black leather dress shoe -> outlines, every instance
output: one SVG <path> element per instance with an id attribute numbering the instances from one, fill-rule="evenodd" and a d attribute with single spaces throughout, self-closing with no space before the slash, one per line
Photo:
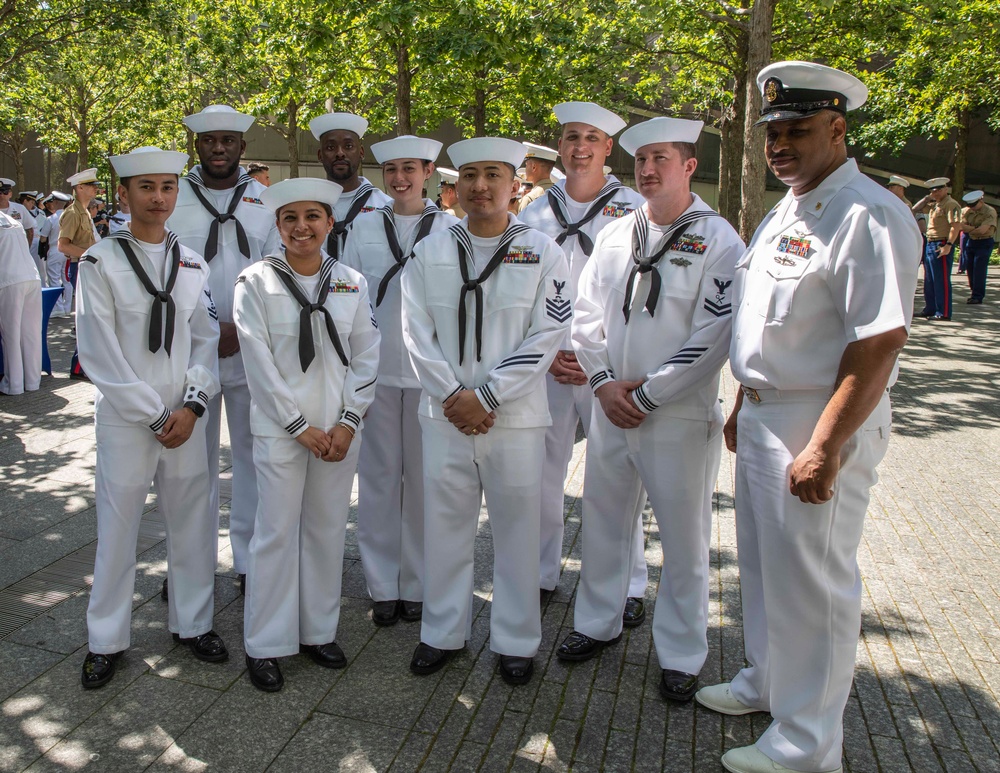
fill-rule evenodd
<path id="1" fill-rule="evenodd" d="M 246 574 L 239 574 L 238 576 L 239 582 L 240 594 L 245 596 L 246 590 Z"/>
<path id="2" fill-rule="evenodd" d="M 698 688 L 698 676 L 675 670 L 663 669 L 659 689 L 661 695 L 664 699 L 676 702 L 689 702 L 694 696 Z"/>
<path id="3" fill-rule="evenodd" d="M 162 585 L 161 594 L 160 593 L 161 598 L 164 602 L 168 601 L 169 596 L 168 585 L 168 578 L 164 578 Z"/>
<path id="4" fill-rule="evenodd" d="M 419 601 L 412 601 L 402 600 L 401 607 L 400 617 L 403 621 L 410 622 L 420 621 L 422 618 L 422 613 L 423 603 Z"/>
<path id="5" fill-rule="evenodd" d="M 83 663 L 81 679 L 83 688 L 94 689 L 102 687 L 110 681 L 116 672 L 116 664 L 125 651 L 121 651 L 113 654 L 99 654 L 88 652 Z"/>
<path id="6" fill-rule="evenodd" d="M 276 659 L 270 658 L 262 659 L 254 658 L 248 655 L 246 661 L 250 681 L 257 689 L 267 692 L 276 692 L 282 689 L 284 681 Z"/>
<path id="7" fill-rule="evenodd" d="M 629 597 L 626 602 L 623 614 L 623 626 L 629 628 L 637 627 L 644 622 L 646 615 L 643 598 Z"/>
<path id="8" fill-rule="evenodd" d="M 319 645 L 310 645 L 300 644 L 300 652 L 309 656 L 316 664 L 326 668 L 337 669 L 344 668 L 347 664 L 346 656 L 340 646 L 333 642 Z"/>
<path id="9" fill-rule="evenodd" d="M 603 648 L 614 645 L 621 640 L 621 634 L 608 641 L 597 640 L 574 630 L 558 647 L 556 653 L 558 659 L 573 662 L 587 660 L 599 653 Z"/>
<path id="10" fill-rule="evenodd" d="M 514 685 L 522 685 L 529 682 L 533 674 L 533 658 L 524 657 L 500 655 L 498 670 L 502 678 L 507 684 Z"/>
<path id="11" fill-rule="evenodd" d="M 444 666 L 452 654 L 452 650 L 438 649 L 420 641 L 415 650 L 410 665 L 411 672 L 417 675 L 428 675 L 436 672 Z"/>
<path id="12" fill-rule="evenodd" d="M 372 612 L 372 620 L 378 626 L 390 626 L 399 621 L 401 604 L 399 600 L 392 600 L 390 601 L 378 601 L 374 602 Z"/>
<path id="13" fill-rule="evenodd" d="M 188 646 L 194 656 L 200 660 L 213 663 L 226 661 L 229 657 L 228 651 L 222 639 L 213 629 L 206 633 L 195 637 L 181 638 L 177 633 L 173 634 L 175 641 Z"/>

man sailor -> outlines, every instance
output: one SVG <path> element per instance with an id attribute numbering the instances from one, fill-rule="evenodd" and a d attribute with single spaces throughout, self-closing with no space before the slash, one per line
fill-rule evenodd
<path id="1" fill-rule="evenodd" d="M 35 230 L 35 221 L 26 208 L 20 202 L 12 201 L 13 189 L 16 184 L 14 180 L 0 177 L 0 213 L 4 214 L 13 220 L 21 224 L 29 245 L 33 242 Z"/>
<path id="2" fill-rule="evenodd" d="M 565 335 L 572 312 L 568 268 L 561 250 L 549 237 L 522 224 L 506 208 L 516 185 L 514 173 L 525 155 L 521 143 L 501 138 L 474 138 L 453 144 L 447 152 L 460 173 L 456 189 L 468 218 L 419 242 L 403 276 L 403 336 L 424 395 L 420 407 L 424 460 L 425 524 L 424 602 L 420 642 L 410 664 L 411 671 L 421 675 L 436 672 L 471 635 L 474 557 L 478 515 L 484 492 L 493 535 L 494 567 L 490 646 L 499 656 L 499 675 L 511 685 L 530 681 L 541 636 L 538 557 L 539 511 L 545 427 L 549 422 L 543 377 Z"/>
<path id="3" fill-rule="evenodd" d="M 348 234 L 341 262 L 365 275 L 375 306 L 375 315 L 382 336 L 378 379 L 374 400 L 366 416 L 366 438 L 360 454 L 358 493 L 358 543 L 369 592 L 373 600 L 372 622 L 381 626 L 394 624 L 400 617 L 407 621 L 420 620 L 423 596 L 423 472 L 421 434 L 417 415 L 421 392 L 402 335 L 400 281 L 416 245 L 433 232 L 443 230 L 458 222 L 422 196 L 423 187 L 433 171 L 442 144 L 436 140 L 407 135 L 371 145 L 372 154 L 382 167 L 383 178 L 393 204 L 358 216 Z"/>
<path id="4" fill-rule="evenodd" d="M 129 210 L 128 203 L 122 202 L 116 193 L 116 197 L 117 212 L 109 218 L 109 229 L 110 233 L 114 233 L 126 227 L 131 218 Z"/>
<path id="5" fill-rule="evenodd" d="M 368 126 L 368 121 L 361 116 L 343 112 L 332 112 L 314 118 L 310 123 L 310 130 L 320 144 L 317 156 L 327 174 L 327 179 L 340 185 L 343 191 L 334 210 L 335 226 L 328 239 L 326 249 L 331 256 L 339 259 L 343 250 L 346 234 L 359 214 L 372 211 L 391 203 L 391 199 L 360 174 L 364 153 L 362 138 Z"/>
<path id="6" fill-rule="evenodd" d="M 90 649 L 83 663 L 82 683 L 85 688 L 100 688 L 113 677 L 118 659 L 128 647 L 136 564 L 136 542 L 149 484 L 155 483 L 165 523 L 170 581 L 169 630 L 199 659 L 215 663 L 229 658 L 223 641 L 213 630 L 216 520 L 210 511 L 203 414 L 218 385 L 216 374 L 218 332 L 207 290 L 208 268 L 200 256 L 180 244 L 176 236 L 164 227 L 177 199 L 178 177 L 186 162 L 187 154 L 146 147 L 110 159 L 121 180 L 118 193 L 132 203 L 133 219 L 129 228 L 89 248 L 82 257 L 77 322 L 80 356 L 96 389 L 96 489 L 98 541 L 93 584 L 87 616 Z"/>
<path id="7" fill-rule="evenodd" d="M 553 186 L 554 182 L 550 177 L 558 157 L 558 152 L 548 147 L 527 142 L 522 142 L 527 150 L 525 161 L 525 179 L 531 186 L 519 200 L 519 212 L 523 212 L 529 204 L 544 195 L 547 190 Z"/>
<path id="8" fill-rule="evenodd" d="M 42 287 L 46 286 L 46 282 L 44 262 L 39 253 L 40 241 L 40 233 L 44 215 L 38 204 L 40 193 L 36 191 L 26 190 L 18 192 L 17 203 L 23 207 L 30 217 L 28 223 L 33 229 L 33 235 L 30 247 L 30 253 L 39 272 Z"/>
<path id="9" fill-rule="evenodd" d="M 574 630 L 556 651 L 560 660 L 586 660 L 620 638 L 629 570 L 633 563 L 635 515 L 621 506 L 647 491 L 662 535 L 663 565 L 653 623 L 653 639 L 661 669 L 660 693 L 665 699 L 682 702 L 692 699 L 708 651 L 707 626 L 712 497 L 719 468 L 723 419 L 718 403 L 719 373 L 728 355 L 731 326 L 730 288 L 735 264 L 745 248 L 734 229 L 689 189 L 696 166 L 695 146 L 704 123 L 662 116 L 629 128 L 620 138 L 621 146 L 634 157 L 637 185 L 646 202 L 638 210 L 602 229 L 581 279 L 573 327 L 574 348 L 598 400 L 591 423 L 584 488 L 581 575 L 576 599 Z"/>
<path id="10" fill-rule="evenodd" d="M 756 78 L 763 95 L 764 152 L 771 171 L 791 189 L 763 220 L 737 267 L 732 293 L 733 321 L 730 363 L 741 388 L 724 432 L 727 446 L 736 451 L 735 504 L 746 665 L 731 682 L 701 689 L 697 702 L 726 715 L 769 712 L 774 719 L 754 745 L 727 750 L 721 764 L 734 773 L 792 771 L 821 772 L 842 771 L 843 713 L 851 689 L 861 617 L 861 580 L 856 558 L 871 488 L 889 440 L 891 413 L 888 388 L 895 380 L 897 356 L 907 337 L 916 282 L 919 231 L 906 204 L 859 171 L 846 149 L 846 112 L 864 104 L 868 89 L 853 75 L 809 62 L 778 62 L 763 68 Z"/>
<path id="11" fill-rule="evenodd" d="M 3 340 L 0 381 L 0 394 L 18 395 L 39 389 L 42 361 L 42 299 L 40 278 L 29 248 L 24 239 L 22 222 L 13 219 L 9 214 L 0 212 L 0 336 Z"/>
<path id="12" fill-rule="evenodd" d="M 444 167 L 436 167 L 440 178 L 439 185 L 439 193 L 442 210 L 447 213 L 459 219 L 465 218 L 465 212 L 459 204 L 455 187 L 458 176 L 457 171 Z"/>
<path id="13" fill-rule="evenodd" d="M 605 174 L 604 166 L 613 146 L 613 136 L 625 128 L 625 121 L 607 109 L 590 102 L 565 102 L 552 108 L 563 129 L 558 146 L 566 177 L 518 216 L 522 221 L 554 238 L 561 245 L 569 263 L 572 281 L 567 289 L 575 300 L 581 276 L 600 230 L 641 206 L 644 199 L 613 176 Z M 551 424 L 547 432 L 541 515 L 541 590 L 552 591 L 559 582 L 564 528 L 564 500 L 565 480 L 575 441 L 578 420 L 588 434 L 593 407 L 593 392 L 577 361 L 568 334 L 546 378 Z M 631 627 L 641 624 L 645 617 L 643 598 L 648 584 L 641 516 L 646 496 L 640 492 L 634 502 L 622 503 L 634 516 L 636 549 L 630 552 L 634 559 L 624 615 L 625 626 Z"/>
<path id="14" fill-rule="evenodd" d="M 72 306 L 72 288 L 65 276 L 65 256 L 58 248 L 59 223 L 67 205 L 73 198 L 59 191 L 54 191 L 42 201 L 47 217 L 40 230 L 40 254 L 45 254 L 47 282 L 49 287 L 63 287 L 63 292 L 53 307 L 51 317 L 69 317 Z"/>
<path id="15" fill-rule="evenodd" d="M 210 402 L 206 423 L 209 475 L 212 487 L 212 512 L 219 518 L 219 451 L 222 405 L 224 399 L 232 459 L 232 495 L 229 518 L 234 571 L 240 576 L 241 591 L 245 586 L 248 548 L 257 508 L 257 488 L 250 428 L 250 393 L 233 315 L 235 281 L 244 268 L 279 249 L 279 239 L 273 214 L 259 199 L 265 187 L 245 174 L 239 163 L 246 147 L 244 135 L 254 123 L 254 118 L 225 105 L 213 105 L 183 119 L 183 123 L 196 135 L 195 146 L 200 162 L 181 181 L 176 210 L 167 224 L 185 246 L 203 255 L 210 270 L 209 288 L 217 309 L 220 332 L 218 353 L 221 390 Z"/>

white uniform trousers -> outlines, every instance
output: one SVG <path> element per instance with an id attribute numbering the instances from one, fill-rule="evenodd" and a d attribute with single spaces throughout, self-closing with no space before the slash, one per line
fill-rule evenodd
<path id="1" fill-rule="evenodd" d="M 621 631 L 628 575 L 635 549 L 634 518 L 624 505 L 648 494 L 660 532 L 663 560 L 653 622 L 653 638 L 661 668 L 698 674 L 708 653 L 707 634 L 709 555 L 713 493 L 721 457 L 721 415 L 716 421 L 692 420 L 652 414 L 636 429 L 626 430 L 613 426 L 603 413 L 595 411 L 588 451 L 583 507 L 583 545 L 580 580 L 574 612 L 574 629 L 603 642 L 615 638 Z"/>
<path id="2" fill-rule="evenodd" d="M 545 428 L 492 428 L 486 435 L 466 436 L 446 421 L 420 416 L 424 449 L 425 497 L 425 576 L 421 641 L 435 647 L 450 650 L 462 648 L 471 635 L 475 545 L 479 514 L 484 492 L 491 526 L 494 562 L 490 649 L 502 655 L 534 657 L 541 642 L 538 550 L 540 493 Z"/>
<path id="3" fill-rule="evenodd" d="M 26 391 L 36 391 L 40 385 L 42 361 L 42 300 L 40 284 L 36 279 L 25 282 L 20 282 L 0 288 L 0 336 L 3 340 L 3 376 L 0 380 L 0 392 L 10 395 L 18 395 Z"/>
<path id="4" fill-rule="evenodd" d="M 136 565 L 136 547 L 142 512 L 151 482 L 155 482 L 159 507 L 165 521 L 169 584 L 168 629 L 184 638 L 199 636 L 212 629 L 214 609 L 214 574 L 217 554 L 213 553 L 215 522 L 210 513 L 203 422 L 198 420 L 189 439 L 177 449 L 165 449 L 147 427 L 96 424 L 96 498 L 98 541 L 93 584 L 87 615 L 90 651 L 105 654 L 128 649 Z"/>
<path id="5" fill-rule="evenodd" d="M 424 521 L 423 454 L 418 411 L 422 391 L 418 389 L 391 387 L 377 384 L 374 399 L 365 417 L 366 441 L 360 452 L 359 471 L 358 541 L 364 573 L 370 594 L 374 601 L 406 600 L 423 601 L 423 525 Z"/>
<path id="6" fill-rule="evenodd" d="M 253 439 L 250 428 L 250 393 L 247 384 L 237 385 L 223 385 L 222 391 L 210 400 L 207 411 L 206 436 L 212 509 L 218 524 L 220 498 L 219 491 L 219 457 L 222 402 L 224 397 L 232 460 L 232 492 L 229 521 L 234 570 L 239 574 L 246 574 L 248 548 L 253 532 L 257 509 L 257 484 L 253 453 Z"/>
<path id="7" fill-rule="evenodd" d="M 53 308 L 53 314 L 60 315 L 68 314 L 72 307 L 72 288 L 65 276 L 65 269 L 66 257 L 61 253 L 57 253 L 50 246 L 50 252 L 46 260 L 46 273 L 49 287 L 63 287 L 63 293 L 56 302 Z"/>
<path id="8" fill-rule="evenodd" d="M 299 653 L 299 644 L 318 645 L 335 641 L 339 622 L 345 536 L 354 476 L 362 439 L 359 431 L 343 461 L 329 462 L 319 459 L 291 437 L 254 436 L 253 447 L 259 493 L 257 516 L 249 550 L 244 630 L 246 653 L 253 658 L 281 657 Z"/>
<path id="9" fill-rule="evenodd" d="M 542 482 L 540 545 L 540 559 L 541 589 L 554 590 L 559 581 L 561 565 L 565 517 L 565 483 L 574 447 L 578 420 L 583 423 L 584 433 L 589 436 L 592 410 L 596 401 L 589 385 L 575 386 L 558 384 L 551 374 L 546 374 L 548 403 L 552 424 L 547 428 L 545 440 L 545 457 Z M 634 537 L 637 546 L 631 571 L 628 596 L 643 598 L 648 582 L 648 575 L 644 552 L 644 538 L 642 515 L 645 505 L 645 496 L 640 496 L 636 512 Z"/>
<path id="10" fill-rule="evenodd" d="M 742 703 L 770 712 L 774 721 L 757 742 L 758 748 L 778 763 L 798 771 L 829 771 L 841 765 L 844 711 L 852 683 L 860 623 L 861 581 L 856 557 L 872 486 L 878 481 L 875 469 L 886 452 L 892 415 L 887 394 L 863 426 L 844 446 L 832 500 L 821 505 L 805 504 L 788 492 L 789 470 L 794 458 L 805 448 L 829 396 L 800 399 L 778 398 L 773 391 L 759 390 L 764 401 L 756 405 L 745 400 L 739 414 L 735 488 L 737 537 L 747 666 L 732 681 L 732 692 Z"/>

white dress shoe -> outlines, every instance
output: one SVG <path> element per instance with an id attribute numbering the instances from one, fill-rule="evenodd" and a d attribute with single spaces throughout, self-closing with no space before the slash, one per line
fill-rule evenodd
<path id="1" fill-rule="evenodd" d="M 792 770 L 774 761 L 768 757 L 755 746 L 751 745 L 732 749 L 726 752 L 721 759 L 723 767 L 731 773 L 795 773 Z M 839 767 L 834 770 L 822 773 L 842 773 L 843 768 Z"/>
<path id="2" fill-rule="evenodd" d="M 709 686 L 700 689 L 695 696 L 697 702 L 709 709 L 726 715 L 737 716 L 758 712 L 763 710 L 748 706 L 740 701 L 732 694 L 729 683 L 723 683 Z"/>

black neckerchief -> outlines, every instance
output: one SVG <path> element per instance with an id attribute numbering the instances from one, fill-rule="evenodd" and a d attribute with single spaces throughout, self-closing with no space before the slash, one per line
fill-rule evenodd
<path id="1" fill-rule="evenodd" d="M 518 235 L 531 229 L 516 219 L 510 222 L 500 238 L 499 245 L 482 272 L 474 279 L 470 278 L 468 265 L 474 250 L 469 232 L 459 222 L 448 229 L 454 236 L 457 243 L 459 264 L 463 283 L 460 295 L 458 312 L 459 340 L 459 365 L 463 364 L 466 329 L 466 297 L 469 292 L 474 292 L 476 304 L 475 326 L 476 330 L 476 360 L 481 361 L 483 317 L 483 307 L 484 303 L 482 285 L 494 272 L 506 256 L 513 239 Z"/>
<path id="2" fill-rule="evenodd" d="M 249 260 L 251 256 L 249 242 L 246 232 L 241 222 L 234 214 L 243 197 L 244 192 L 253 179 L 242 172 L 225 212 L 221 214 L 210 201 L 202 189 L 206 187 L 197 168 L 188 173 L 186 178 L 199 201 L 213 218 L 204 250 L 204 258 L 207 263 L 211 263 L 218 251 L 218 245 L 220 225 L 229 221 L 233 221 L 236 229 L 238 247 L 242 255 Z"/>
<path id="3" fill-rule="evenodd" d="M 353 222 L 374 192 L 374 186 L 365 180 L 358 188 L 352 204 L 344 220 L 340 221 L 335 220 L 334 227 L 327 240 L 327 251 L 329 255 L 339 259 L 341 247 L 341 240 Z"/>
<path id="4" fill-rule="evenodd" d="M 279 278 L 300 306 L 300 326 L 298 346 L 301 370 L 305 372 L 315 357 L 315 346 L 311 324 L 311 315 L 318 310 L 322 312 L 329 337 L 342 363 L 346 368 L 349 364 L 331 314 L 325 305 L 329 291 L 331 274 L 336 260 L 329 257 L 325 259 L 320 268 L 319 290 L 316 303 L 310 302 L 294 278 L 291 268 L 285 261 L 269 256 L 263 260 L 274 269 Z"/>
<path id="5" fill-rule="evenodd" d="M 386 237 L 390 251 L 395 262 L 384 275 L 378 286 L 376 301 L 376 307 L 380 306 L 392 278 L 401 271 L 407 260 L 413 256 L 413 250 L 418 243 L 429 234 L 433 224 L 435 215 L 440 212 L 435 205 L 426 205 L 421 214 L 417 229 L 416 236 L 408 254 L 404 256 L 402 249 L 399 243 L 393 213 L 393 209 L 391 205 L 379 209 L 383 216 L 383 223 Z"/>
<path id="6" fill-rule="evenodd" d="M 180 265 L 180 244 L 173 232 L 167 231 L 166 240 L 166 251 L 170 260 L 168 276 L 164 290 L 158 290 L 143 267 L 131 243 L 144 252 L 133 234 L 127 230 L 122 230 L 107 237 L 114 240 L 122 250 L 130 266 L 144 288 L 153 298 L 150 313 L 150 320 L 148 334 L 148 348 L 151 353 L 156 353 L 162 345 L 168 357 L 170 356 L 175 322 L 176 306 L 171 294 L 176 281 Z"/>
<path id="7" fill-rule="evenodd" d="M 630 317 L 630 309 L 636 276 L 651 272 L 651 283 L 645 306 L 651 317 L 654 316 L 661 285 L 661 278 L 656 264 L 667 251 L 671 249 L 689 225 L 702 218 L 718 216 L 716 212 L 708 210 L 685 212 L 672 225 L 672 229 L 658 250 L 650 256 L 645 257 L 649 228 L 649 222 L 643 206 L 634 211 L 635 221 L 633 228 L 631 256 L 633 263 L 627 282 L 624 304 L 622 309 L 627 324 Z"/>
<path id="8" fill-rule="evenodd" d="M 592 205 L 586 212 L 581 220 L 575 223 L 569 223 L 566 213 L 567 209 L 566 193 L 564 189 L 558 186 L 550 187 L 546 194 L 549 205 L 562 231 L 554 240 L 561 245 L 570 237 L 577 236 L 582 250 L 589 257 L 592 252 L 594 244 L 590 236 L 580 229 L 600 214 L 608 203 L 624 186 L 616 180 L 609 180 L 599 192 Z"/>

